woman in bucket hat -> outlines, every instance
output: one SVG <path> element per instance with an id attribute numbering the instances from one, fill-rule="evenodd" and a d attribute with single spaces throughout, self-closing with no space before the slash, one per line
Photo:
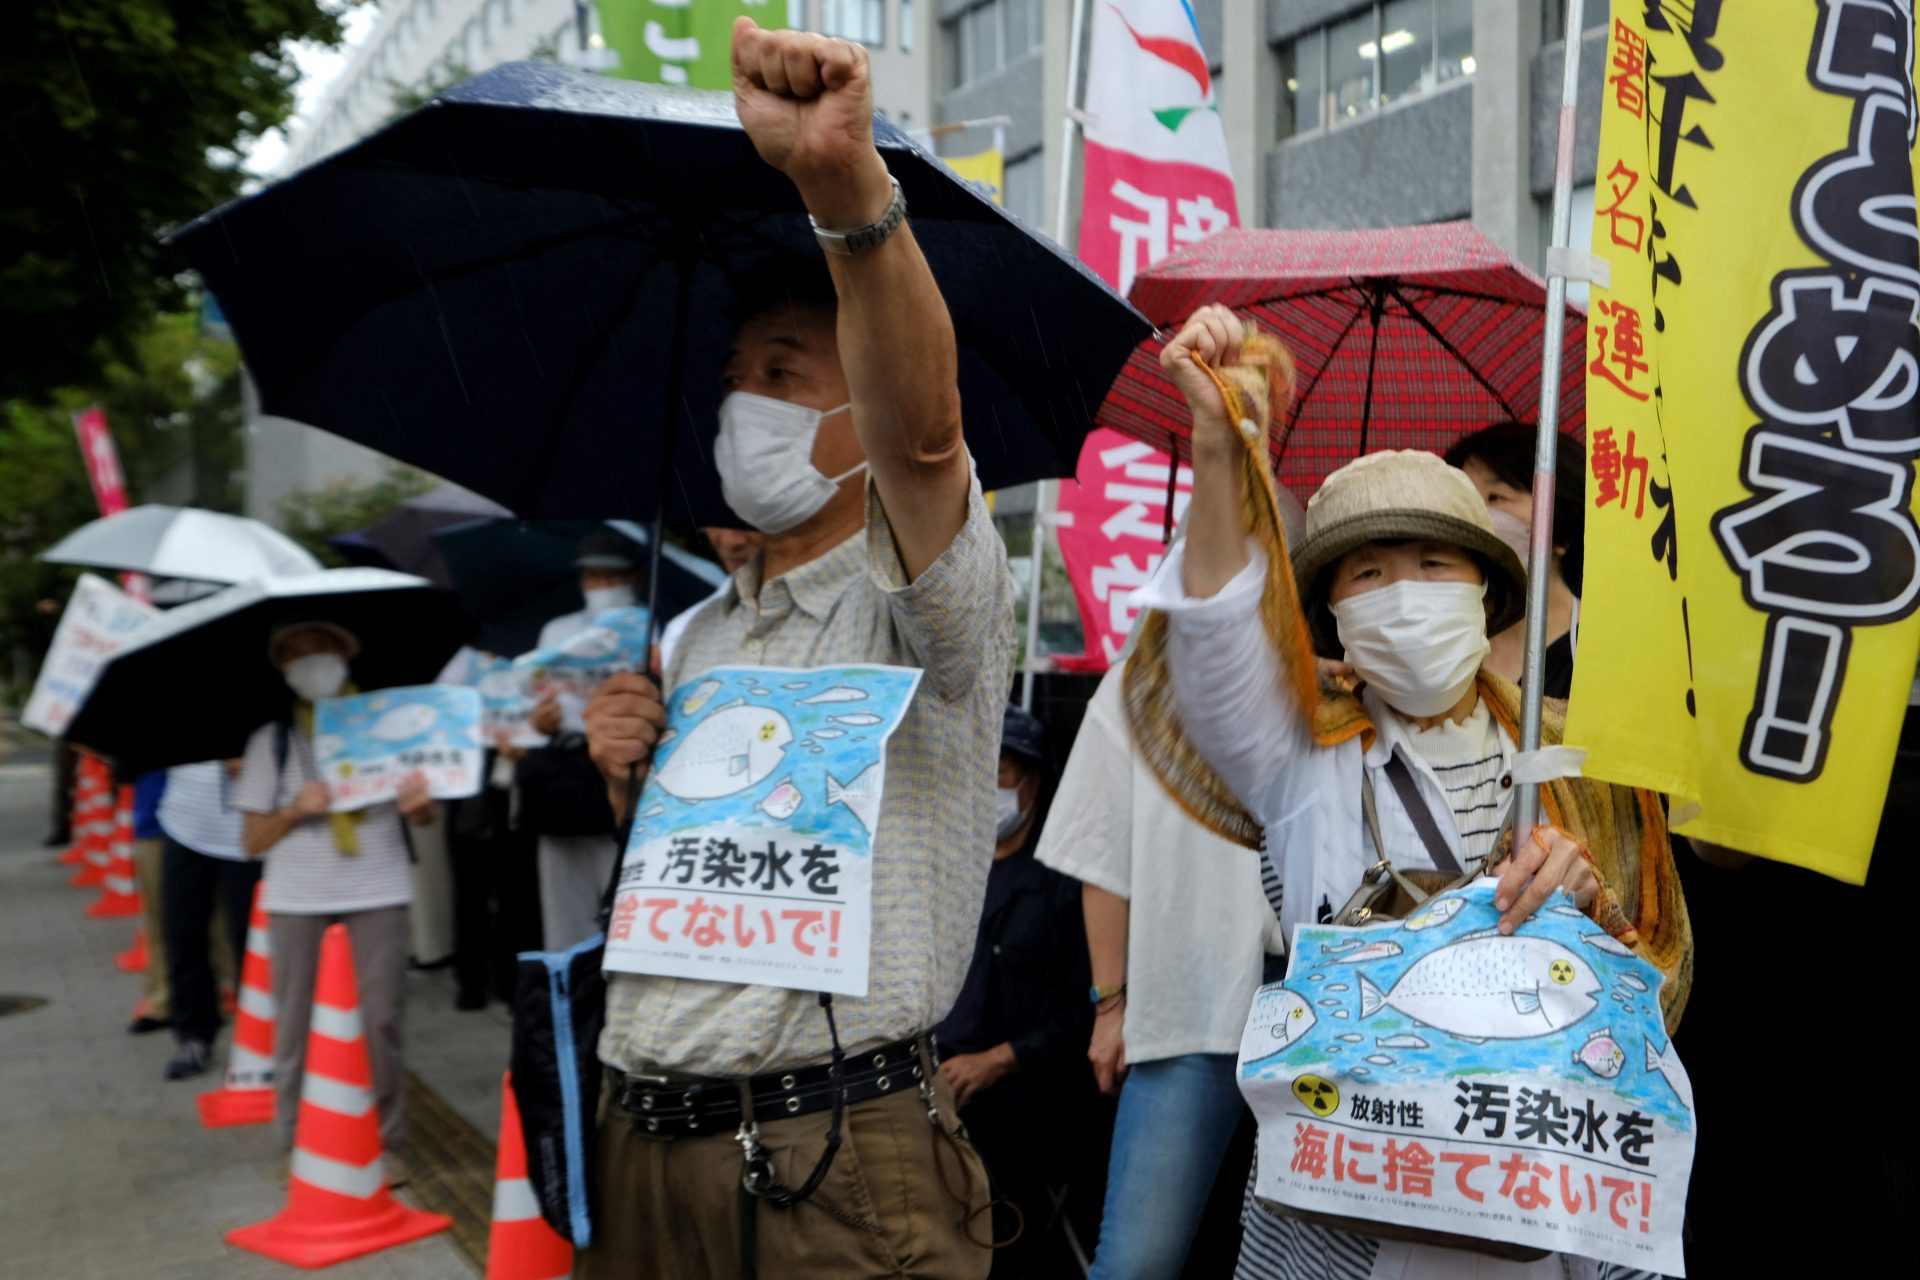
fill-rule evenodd
<path id="1" fill-rule="evenodd" d="M 1273 339 L 1248 333 L 1230 309 L 1204 306 L 1164 350 L 1161 363 L 1190 403 L 1194 478 L 1188 534 L 1136 600 L 1153 611 L 1128 680 L 1128 712 L 1142 753 L 1193 815 L 1248 846 L 1264 839 L 1285 932 L 1337 913 L 1381 856 L 1409 870 L 1499 864 L 1500 932 L 1510 933 L 1561 888 L 1594 920 L 1666 973 L 1661 1003 L 1670 1026 L 1679 1019 L 1691 975 L 1691 940 L 1658 797 L 1574 776 L 1545 786 L 1541 826 L 1506 838 L 1513 803 L 1519 697 L 1514 685 L 1483 669 L 1490 635 L 1523 616 L 1526 574 L 1515 552 L 1494 533 L 1484 500 L 1467 477 L 1434 455 L 1412 451 L 1372 453 L 1334 472 L 1308 504 L 1305 533 L 1285 573 L 1286 544 L 1273 517 L 1263 458 L 1269 416 L 1286 408 L 1291 366 Z M 1240 1275 L 1412 1276 L 1461 1274 L 1562 1277 L 1563 1259 L 1496 1263 L 1423 1244 L 1381 1240 L 1263 1211 L 1249 1196 Z M 1573 1275 L 1633 1274 L 1568 1257 Z M 1363 812 L 1368 784 L 1377 804 L 1378 851 Z M 1542 739 L 1558 742 L 1560 719 L 1549 711 Z"/>

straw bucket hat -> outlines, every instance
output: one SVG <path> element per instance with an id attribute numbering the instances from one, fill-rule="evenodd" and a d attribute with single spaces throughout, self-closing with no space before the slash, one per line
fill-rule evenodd
<path id="1" fill-rule="evenodd" d="M 1494 533 L 1487 505 L 1469 478 L 1435 454 L 1414 450 L 1369 453 L 1330 474 L 1307 504 L 1305 533 L 1291 560 L 1317 652 L 1338 658 L 1343 652 L 1329 604 L 1329 571 L 1349 552 L 1368 543 L 1382 541 L 1437 541 L 1459 546 L 1474 556 L 1485 572 L 1491 609 L 1487 632 L 1494 635 L 1524 617 L 1527 573 L 1517 554 Z"/>

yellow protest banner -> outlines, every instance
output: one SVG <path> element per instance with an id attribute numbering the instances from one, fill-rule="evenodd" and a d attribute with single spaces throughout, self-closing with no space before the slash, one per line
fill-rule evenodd
<path id="1" fill-rule="evenodd" d="M 1669 792 L 1680 831 L 1858 883 L 1863 882 L 1920 647 L 1920 534 L 1910 509 L 1920 429 L 1920 237 L 1915 223 L 1912 5 L 1894 0 L 1783 0 L 1763 5 L 1612 1 L 1591 246 L 1610 266 L 1610 287 L 1592 290 L 1587 353 L 1588 457 L 1585 586 L 1567 741 L 1588 748 L 1588 774 Z"/>
<path id="2" fill-rule="evenodd" d="M 998 146 L 973 154 L 941 157 L 942 162 L 962 178 L 977 188 L 995 202 L 1004 205 L 1004 153 Z"/>

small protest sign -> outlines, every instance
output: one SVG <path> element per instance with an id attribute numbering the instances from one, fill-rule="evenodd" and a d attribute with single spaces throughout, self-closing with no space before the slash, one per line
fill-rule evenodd
<path id="1" fill-rule="evenodd" d="M 497 743 L 503 739 L 511 745 L 532 747 L 544 744 L 548 739 L 533 729 L 529 721 L 535 701 L 528 692 L 529 673 L 511 658 L 487 655 L 475 657 L 472 669 L 473 684 L 481 699 L 481 733 L 487 743 Z"/>
<path id="2" fill-rule="evenodd" d="M 649 615 L 645 607 L 634 606 L 604 611 L 580 631 L 556 646 L 535 649 L 514 659 L 513 665 L 524 676 L 526 693 L 536 703 L 551 694 L 577 712 L 608 677 L 618 672 L 641 671 L 648 667 Z"/>
<path id="3" fill-rule="evenodd" d="M 1660 1007 L 1661 972 L 1588 919 L 1562 891 L 1511 936 L 1497 933 L 1492 878 L 1430 900 L 1406 920 L 1356 929 L 1306 925 L 1296 927 L 1287 978 L 1259 989 L 1245 1029 L 1238 1067 L 1241 1088 L 1260 1123 L 1256 1196 L 1280 1206 L 1368 1222 L 1538 1247 L 1673 1276 L 1684 1275 L 1681 1231 L 1696 1134 L 1691 1086 L 1667 1035 Z"/>
<path id="4" fill-rule="evenodd" d="M 57 626 L 29 700 L 21 714 L 21 724 L 51 736 L 61 736 L 93 687 L 105 662 L 158 611 L 93 574 L 81 575 Z"/>
<path id="5" fill-rule="evenodd" d="M 871 925 L 872 843 L 884 795 L 886 743 L 906 712 L 922 673 L 883 665 L 799 669 L 719 667 L 683 682 L 668 699 L 669 722 L 641 795 L 619 880 L 606 951 L 606 969 L 865 996 Z"/>
<path id="6" fill-rule="evenodd" d="M 424 777 L 429 793 L 438 800 L 471 797 L 480 791 L 484 745 L 480 737 L 481 698 L 475 689 L 450 684 L 387 688 L 373 693 L 321 700 L 315 706 L 315 756 L 320 774 L 332 792 L 334 812 L 349 811 L 392 800 L 402 781 L 416 771 Z"/>

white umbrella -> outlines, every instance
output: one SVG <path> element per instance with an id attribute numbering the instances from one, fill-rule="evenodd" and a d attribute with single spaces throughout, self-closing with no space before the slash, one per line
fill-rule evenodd
<path id="1" fill-rule="evenodd" d="M 153 576 L 228 584 L 274 575 L 292 575 L 319 571 L 323 567 L 310 553 L 284 534 L 256 520 L 200 509 L 148 504 L 92 521 L 73 531 L 40 557 L 48 562 L 143 573 Z"/>
<path id="2" fill-rule="evenodd" d="M 141 628 L 104 666 L 93 689 L 68 725 L 67 738 L 115 759 L 130 775 L 175 764 L 237 756 L 255 727 L 287 714 L 292 698 L 268 655 L 269 638 L 279 626 L 302 621 L 328 621 L 349 629 L 363 646 L 351 664 L 352 677 L 361 689 L 430 682 L 465 639 L 472 625 L 450 595 L 418 577 L 381 569 L 352 568 L 248 581 L 164 613 Z"/>

